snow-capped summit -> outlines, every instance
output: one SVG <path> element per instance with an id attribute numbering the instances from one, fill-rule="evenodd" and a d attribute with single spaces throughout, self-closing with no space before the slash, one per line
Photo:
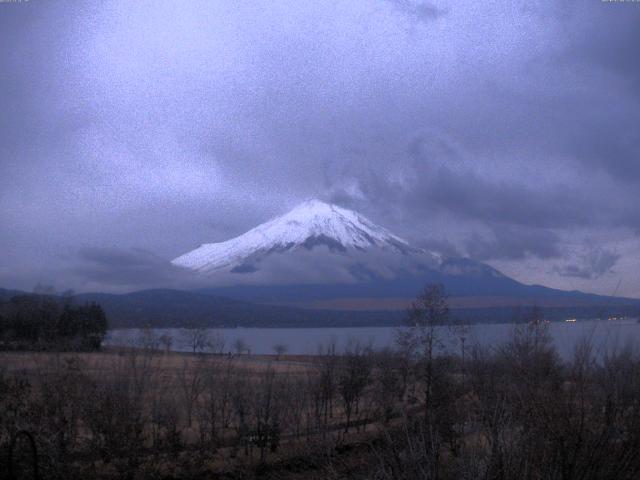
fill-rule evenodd
<path id="1" fill-rule="evenodd" d="M 258 226 L 239 236 L 223 242 L 206 244 L 173 260 L 174 265 L 206 273 L 224 269 L 240 271 L 246 267 L 248 261 L 255 262 L 270 254 L 303 249 L 310 250 L 318 246 L 327 247 L 331 252 L 347 254 L 351 251 L 365 252 L 370 249 L 380 249 L 384 251 L 398 254 L 419 253 L 423 251 L 412 247 L 404 240 L 356 212 L 317 200 L 310 200 L 299 205 L 289 212 Z"/>

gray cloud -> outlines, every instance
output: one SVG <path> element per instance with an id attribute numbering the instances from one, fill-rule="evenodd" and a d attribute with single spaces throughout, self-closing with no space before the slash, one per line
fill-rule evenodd
<path id="1" fill-rule="evenodd" d="M 518 229 L 508 227 L 494 230 L 492 238 L 488 239 L 477 234 L 472 235 L 465 243 L 467 251 L 471 257 L 481 260 L 493 260 L 498 259 L 521 260 L 533 256 L 545 259 L 561 257 L 561 239 L 552 230 Z"/>
<path id="2" fill-rule="evenodd" d="M 612 273 L 614 267 L 621 257 L 618 253 L 602 248 L 596 248 L 585 254 L 581 255 L 581 264 L 570 264 L 562 266 L 555 266 L 553 272 L 565 277 L 573 277 L 587 279 L 597 279 L 608 273 Z"/>
<path id="3" fill-rule="evenodd" d="M 175 267 L 168 261 L 147 250 L 137 248 L 127 249 L 113 248 L 115 247 L 101 248 L 92 247 L 82 249 L 78 254 L 78 263 L 73 273 L 90 285 L 103 285 L 109 288 L 124 291 L 137 288 L 162 287 L 172 286 L 176 287 L 195 286 L 202 284 L 203 280 L 186 271 Z"/>
<path id="4" fill-rule="evenodd" d="M 433 251 L 448 257 L 457 257 L 465 255 L 453 242 L 445 238 L 427 238 L 413 242 L 417 247 L 422 248 L 428 251 Z"/>
<path id="5" fill-rule="evenodd" d="M 447 12 L 427 2 L 411 0 L 387 0 L 398 8 L 397 9 L 423 22 L 430 22 L 442 16 Z"/>
<path id="6" fill-rule="evenodd" d="M 519 184 L 486 180 L 471 173 L 457 174 L 442 166 L 436 173 L 431 184 L 432 188 L 416 192 L 409 199 L 419 201 L 424 196 L 428 201 L 459 215 L 491 222 L 546 228 L 552 227 L 584 225 L 589 223 L 590 217 L 582 205 L 560 187 L 545 191 L 523 182 Z"/>

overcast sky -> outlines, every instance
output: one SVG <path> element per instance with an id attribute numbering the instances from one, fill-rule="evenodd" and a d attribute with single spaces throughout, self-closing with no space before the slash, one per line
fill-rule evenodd
<path id="1" fill-rule="evenodd" d="M 525 283 L 611 294 L 620 281 L 620 295 L 640 296 L 640 3 L 544 0 L 423 2 L 419 0 L 250 2 L 25 0 L 0 6 L 0 286 L 31 289 L 37 282 L 79 290 L 139 289 L 163 280 L 165 261 L 204 243 L 228 239 L 315 196 L 355 209 L 416 244 L 482 260 Z"/>

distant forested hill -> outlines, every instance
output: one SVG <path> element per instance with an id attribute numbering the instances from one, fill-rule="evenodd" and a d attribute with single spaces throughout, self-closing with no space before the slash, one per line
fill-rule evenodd
<path id="1" fill-rule="evenodd" d="M 110 328 L 133 327 L 180 327 L 199 326 L 222 327 L 283 327 L 388 326 L 401 325 L 405 316 L 405 310 L 368 311 L 319 310 L 260 304 L 226 298 L 202 292 L 162 289 L 141 291 L 125 294 L 88 293 L 76 295 L 72 300 L 79 304 L 94 302 L 102 306 L 107 316 Z M 451 317 L 457 321 L 473 323 L 497 323 L 526 321 L 529 317 L 531 307 L 513 307 L 455 308 L 451 310 Z M 614 315 L 637 316 L 640 306 L 640 302 L 635 305 L 585 305 L 569 307 L 542 308 L 543 316 L 550 320 L 562 320 L 568 318 L 596 318 Z M 21 292 L 0 289 L 0 298 L 5 300 Z"/>

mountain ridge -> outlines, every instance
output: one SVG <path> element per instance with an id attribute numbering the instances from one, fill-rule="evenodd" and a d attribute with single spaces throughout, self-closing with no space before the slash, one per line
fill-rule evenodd
<path id="1" fill-rule="evenodd" d="M 223 297 L 211 293 L 169 289 L 150 289 L 121 294 L 95 293 L 84 293 L 73 296 L 69 300 L 79 303 L 97 302 L 105 309 L 109 322 L 109 328 L 139 328 L 146 327 L 161 328 L 208 327 L 212 328 L 255 327 L 274 327 L 279 328 L 400 326 L 406 317 L 406 309 L 382 310 L 309 309 L 289 306 L 257 304 Z M 451 312 L 452 321 L 468 323 L 507 323 L 527 321 L 532 305 L 514 305 L 495 307 L 452 307 Z M 610 314 L 633 316 L 638 315 L 640 300 L 626 299 L 632 301 L 628 304 L 590 305 L 567 307 L 541 307 L 544 317 L 551 320 L 561 320 L 567 318 L 590 318 L 605 317 Z M 0 288 L 0 300 L 7 300 L 14 295 L 50 296 Z M 625 298 L 614 300 L 624 302 Z M 364 304 L 370 307 L 370 302 Z"/>

